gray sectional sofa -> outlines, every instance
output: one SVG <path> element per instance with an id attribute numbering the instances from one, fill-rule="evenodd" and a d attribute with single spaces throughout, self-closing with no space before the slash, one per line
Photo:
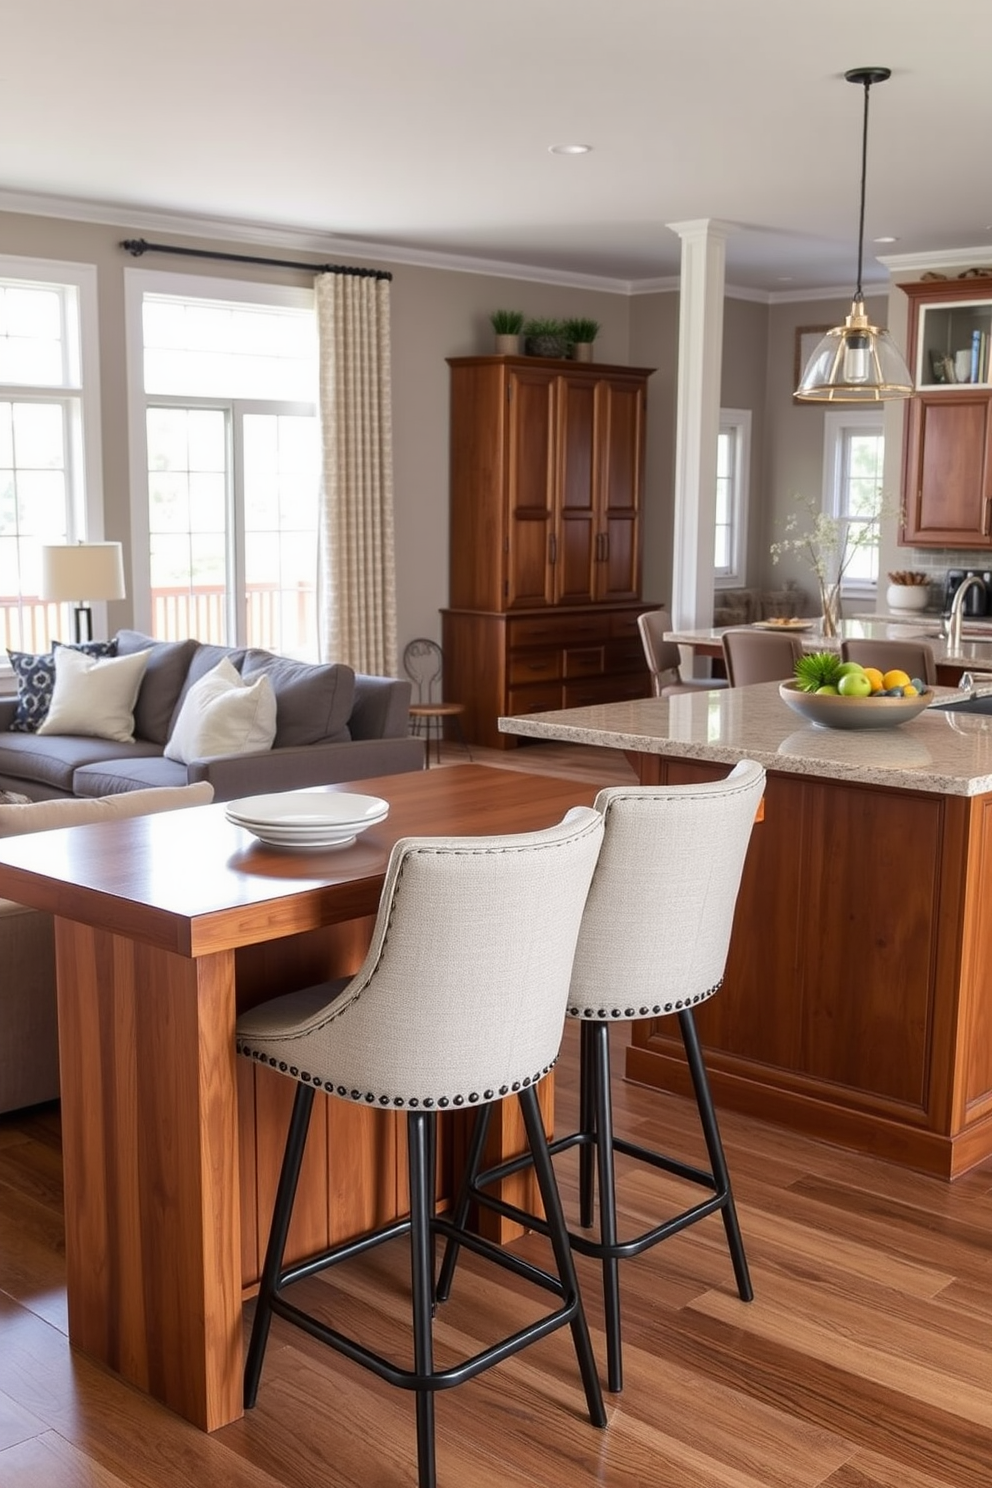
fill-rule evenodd
<path id="1" fill-rule="evenodd" d="M 72 797 L 100 797 L 143 788 L 210 782 L 217 800 L 319 785 L 417 769 L 423 766 L 423 743 L 409 736 L 410 683 L 390 678 L 358 675 L 343 665 L 313 666 L 256 649 L 227 648 L 195 641 L 161 642 L 133 630 L 122 630 L 115 637 L 117 654 L 150 653 L 134 709 L 134 740 L 126 743 L 87 735 L 11 731 L 18 703 L 0 698 L 0 788 L 38 800 Z M 214 668 L 226 656 L 247 681 L 265 671 L 276 697 L 276 733 L 272 748 L 262 753 L 216 755 L 184 764 L 165 756 L 165 747 L 189 688 Z"/>

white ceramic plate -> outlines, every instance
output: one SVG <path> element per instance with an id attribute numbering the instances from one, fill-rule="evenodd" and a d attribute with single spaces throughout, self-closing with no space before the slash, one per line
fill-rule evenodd
<path id="1" fill-rule="evenodd" d="M 301 830 L 325 828 L 335 831 L 344 827 L 363 828 L 385 818 L 389 809 L 388 803 L 380 798 L 350 793 L 284 792 L 245 798 L 227 803 L 226 812 L 227 818 L 238 825 L 288 828 Z"/>

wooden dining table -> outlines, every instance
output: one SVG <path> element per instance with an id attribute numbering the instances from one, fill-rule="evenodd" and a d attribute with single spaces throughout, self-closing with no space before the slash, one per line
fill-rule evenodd
<path id="1" fill-rule="evenodd" d="M 56 916 L 69 1341 L 203 1429 L 212 1431 L 242 1415 L 243 1304 L 258 1278 L 294 1083 L 235 1055 L 237 1012 L 272 996 L 358 969 L 367 947 L 390 851 L 397 838 L 413 835 L 473 835 L 541 829 L 596 795 L 588 784 L 478 765 L 462 765 L 325 788 L 383 797 L 389 816 L 344 849 L 300 853 L 267 847 L 227 819 L 223 804 L 0 840 L 0 894 Z M 407 1207 L 401 1117 L 318 1095 L 322 1105 L 313 1125 L 291 1247 L 301 1255 L 395 1217 Z M 453 1181 L 465 1134 L 452 1122 L 441 1137 L 438 1190 L 442 1202 Z M 513 1103 L 500 1103 L 493 1156 L 521 1150 Z M 553 1085 L 543 1081 L 547 1116 Z"/>

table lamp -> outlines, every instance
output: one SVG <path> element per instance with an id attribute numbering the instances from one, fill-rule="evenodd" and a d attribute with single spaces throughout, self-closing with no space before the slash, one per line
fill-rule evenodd
<path id="1" fill-rule="evenodd" d="M 126 597 L 121 542 L 82 543 L 75 544 L 42 546 L 40 598 L 62 602 L 74 602 L 75 643 L 92 640 L 92 613 L 88 602 L 122 599 Z"/>

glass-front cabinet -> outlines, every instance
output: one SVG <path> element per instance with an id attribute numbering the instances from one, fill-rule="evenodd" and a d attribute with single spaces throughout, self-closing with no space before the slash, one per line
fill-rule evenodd
<path id="1" fill-rule="evenodd" d="M 903 466 L 901 543 L 916 546 L 992 549 L 992 276 L 952 281 L 933 281 L 901 286 L 911 301 L 908 350 L 917 390 L 909 405 L 906 421 Z"/>

